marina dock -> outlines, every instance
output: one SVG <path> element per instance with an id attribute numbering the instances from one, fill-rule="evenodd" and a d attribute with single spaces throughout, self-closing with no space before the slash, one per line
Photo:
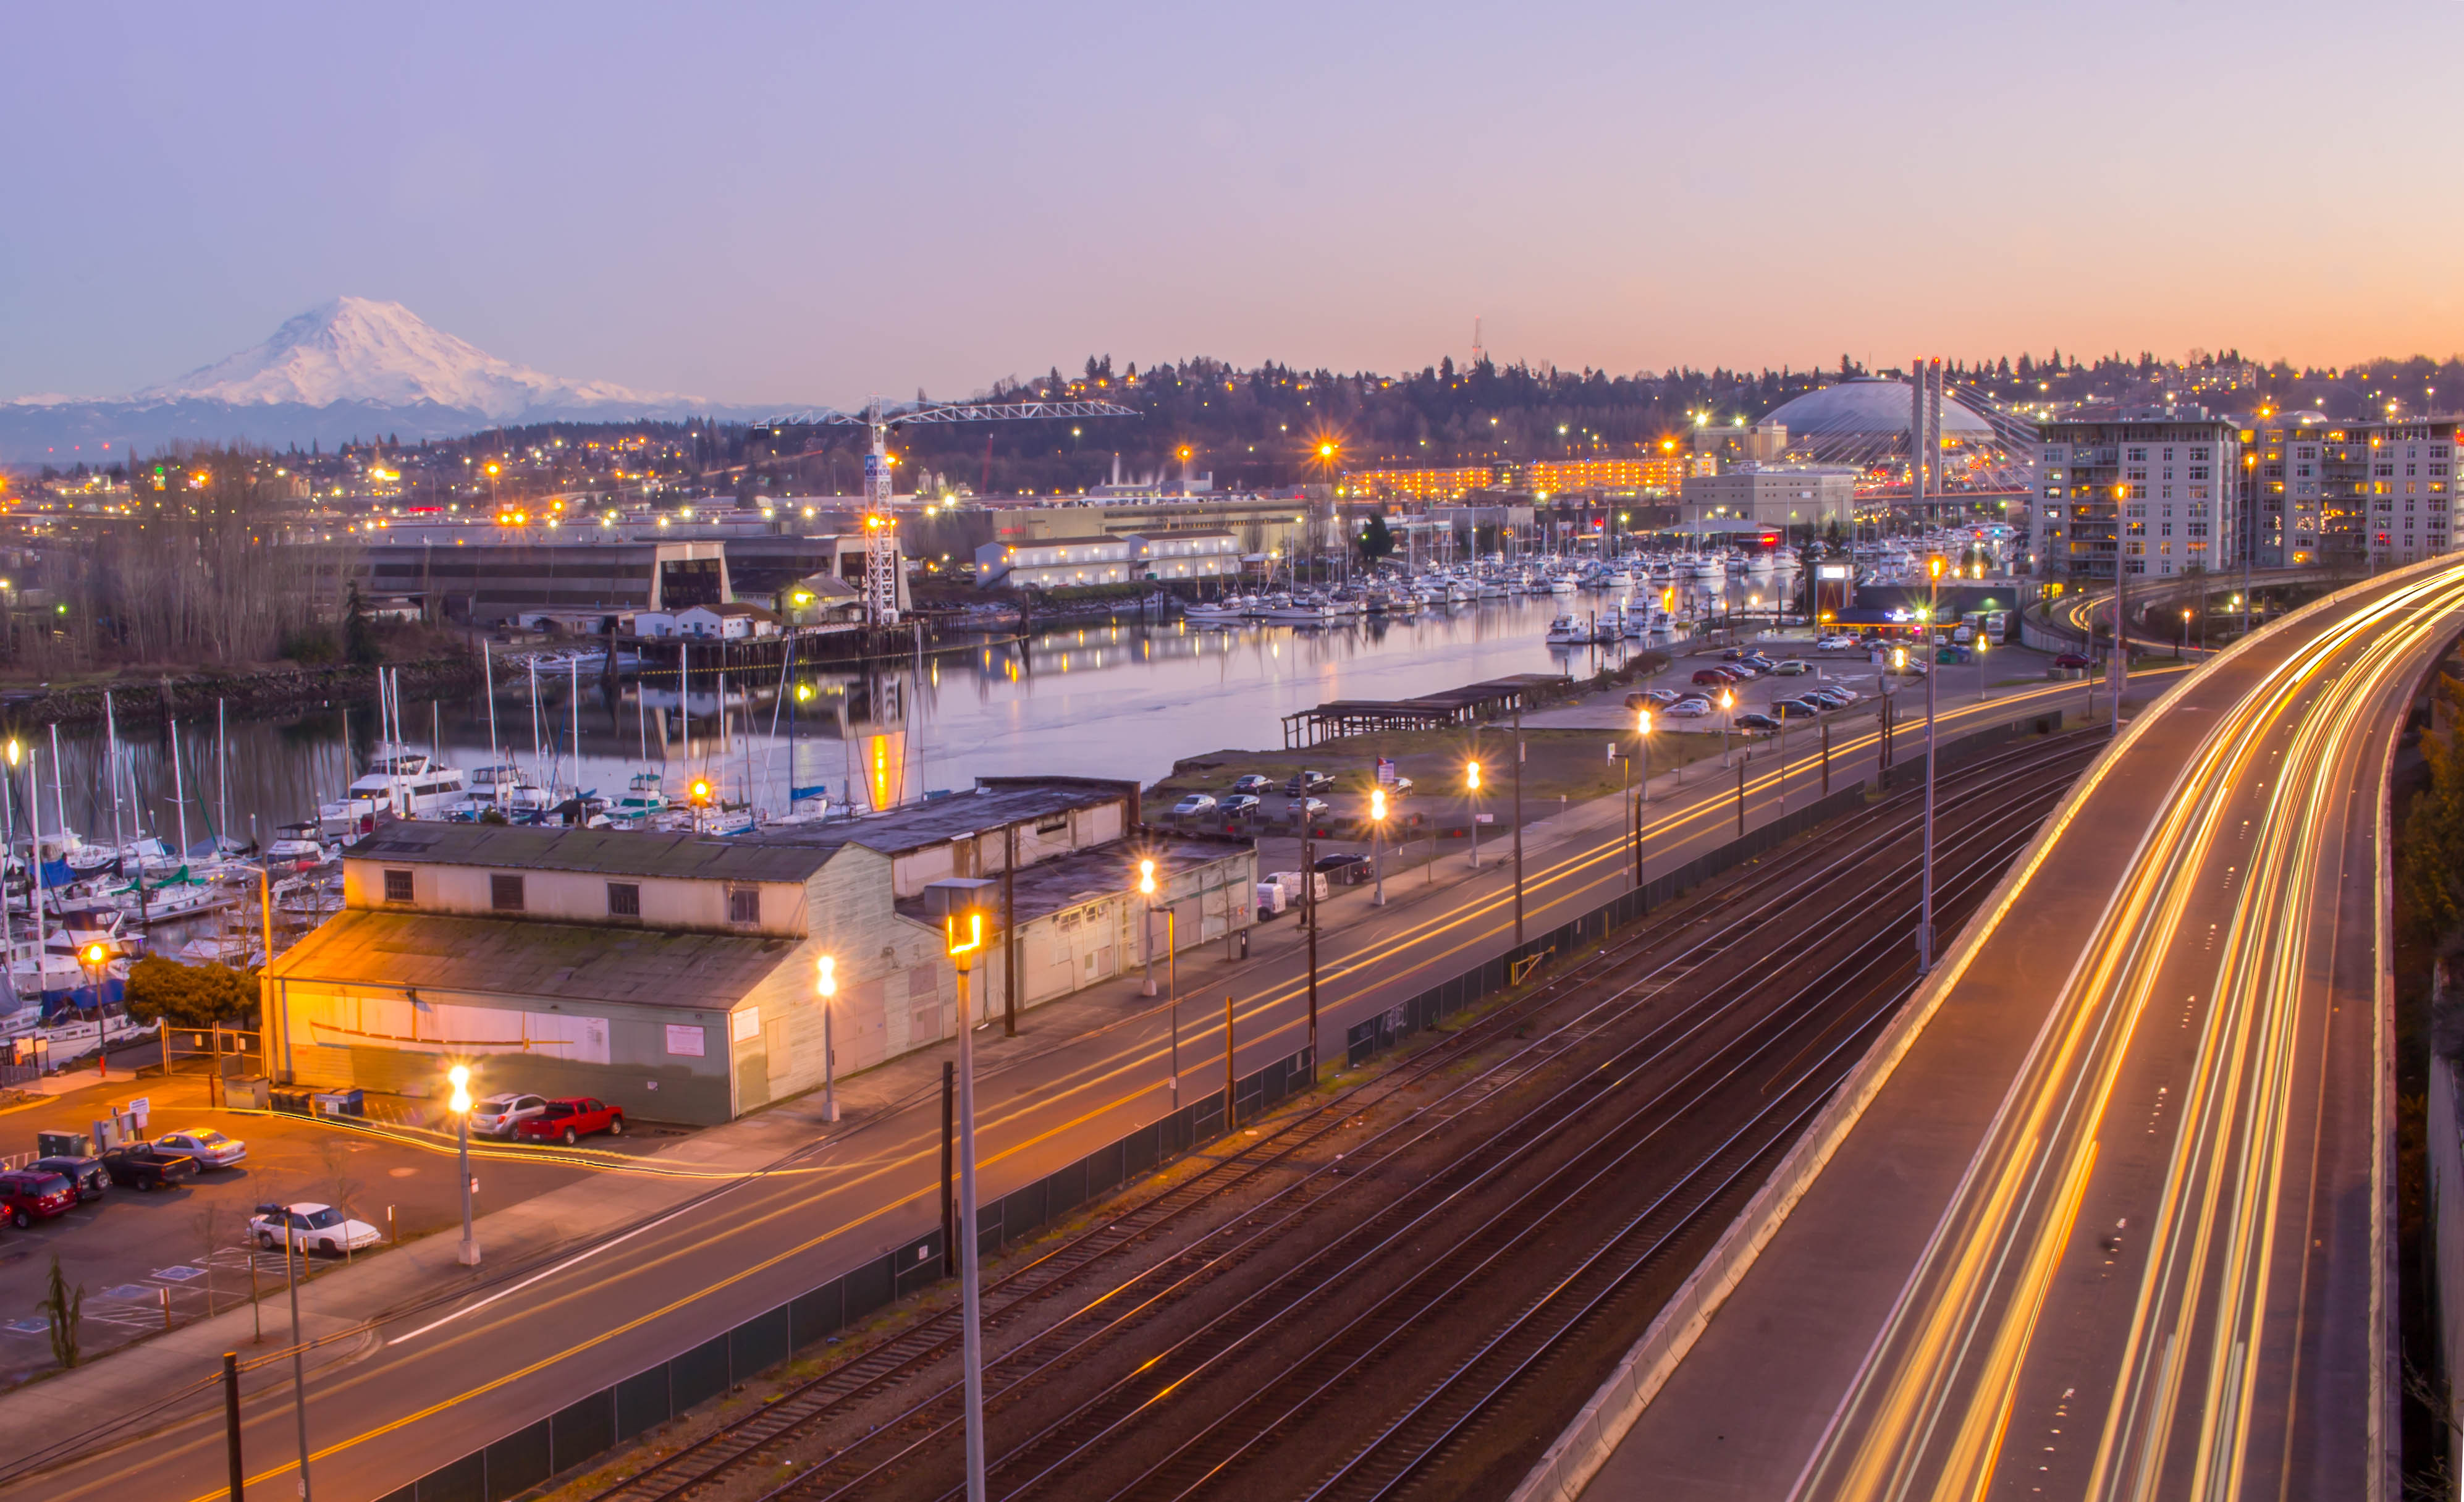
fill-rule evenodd
<path id="1" fill-rule="evenodd" d="M 1361 733 L 1421 730 L 1475 723 L 1543 704 L 1573 692 L 1573 679 L 1562 674 L 1515 674 L 1425 696 L 1397 700 L 1334 700 L 1283 718 L 1286 749 L 1303 749 L 1325 740 Z"/>

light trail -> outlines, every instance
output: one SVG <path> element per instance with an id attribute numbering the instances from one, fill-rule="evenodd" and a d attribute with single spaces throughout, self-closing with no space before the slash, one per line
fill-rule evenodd
<path id="1" fill-rule="evenodd" d="M 2253 1470 L 2273 1478 L 2290 1448 L 2262 1443 L 2254 1426 L 2293 1402 L 2280 1347 L 2293 1321 L 2277 1292 L 2279 1264 L 2311 1251 L 2278 1245 L 2294 1155 L 2321 1151 L 2298 1130 L 2328 1088 L 2323 1029 L 2305 1056 L 2303 1023 L 2335 1005 L 2331 976 L 2317 957 L 2331 953 L 2343 893 L 2328 852 L 2342 849 L 2416 673 L 2464 614 L 2464 569 L 2449 566 L 2402 581 L 2375 598 L 2352 602 L 2227 703 L 2197 705 L 2214 716 L 2129 864 L 1918 1263 L 1794 1491 L 1794 1496 L 1901 1502 L 2041 1491 L 2108 1502 L 2237 1502 Z M 2145 1248 L 2126 1306 L 2110 1310 L 2057 1276 L 2079 1247 L 2085 1204 L 2130 1204 L 2126 1235 Z M 2033 1381 L 2049 1391 L 2074 1392 L 2095 1441 L 2060 1475 L 2045 1454 L 2009 1452 L 2020 1394 Z M 2152 1193 L 2115 1176 L 2116 1144 L 2141 1133 L 2124 1085 L 2173 1079 Z M 2183 1029 L 2196 1017 L 2186 1075 L 2167 1071 L 2178 1030 L 2155 1025 L 2188 992 Z"/>

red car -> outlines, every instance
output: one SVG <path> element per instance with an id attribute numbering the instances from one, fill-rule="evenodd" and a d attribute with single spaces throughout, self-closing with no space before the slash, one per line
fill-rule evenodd
<path id="1" fill-rule="evenodd" d="M 55 1173 L 19 1170 L 0 1174 L 0 1208 L 18 1229 L 30 1227 L 35 1221 L 63 1215 L 78 1202 L 76 1188 L 65 1176 Z"/>
<path id="2" fill-rule="evenodd" d="M 1716 688 L 1727 686 L 1737 681 L 1736 675 L 1717 668 L 1705 668 L 1693 673 L 1691 681 L 1696 686 Z"/>
<path id="3" fill-rule="evenodd" d="M 2057 669 L 2070 670 L 2079 670 L 2092 666 L 2091 660 L 2083 654 L 2073 652 L 2068 652 L 2056 656 L 2055 665 Z"/>
<path id="4" fill-rule="evenodd" d="M 620 1136 L 626 1127 L 622 1111 L 588 1096 L 549 1099 L 542 1114 L 518 1120 L 515 1127 L 516 1139 L 537 1142 L 558 1140 L 569 1146 L 580 1138 L 603 1131 Z"/>

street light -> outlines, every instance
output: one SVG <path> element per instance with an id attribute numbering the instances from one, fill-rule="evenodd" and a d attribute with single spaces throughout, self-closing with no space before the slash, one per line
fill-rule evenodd
<path id="1" fill-rule="evenodd" d="M 1636 797 L 1633 814 L 1633 862 L 1636 886 L 1640 889 L 1643 878 L 1641 837 L 1644 806 L 1648 800 L 1649 756 L 1649 740 L 1653 727 L 1653 717 L 1648 707 L 1638 710 L 1637 727 L 1639 771 L 1636 785 Z"/>
<path id="2" fill-rule="evenodd" d="M 1734 696 L 1731 690 L 1724 688 L 1721 696 L 1720 706 L 1724 713 L 1723 735 L 1723 769 L 1730 766 L 1729 737 L 1733 721 Z"/>
<path id="3" fill-rule="evenodd" d="M 981 1320 L 978 1283 L 978 1234 L 972 1034 L 974 1029 L 968 996 L 969 978 L 984 946 L 984 914 L 971 904 L 945 917 L 945 943 L 957 972 L 958 1025 L 957 1082 L 958 1138 L 957 1141 L 964 1385 L 966 1408 L 965 1447 L 969 1502 L 983 1502 L 986 1496 L 982 1393 Z"/>
<path id="4" fill-rule="evenodd" d="M 817 958 L 817 992 L 823 1012 L 825 1044 L 825 1087 L 824 1118 L 825 1122 L 835 1122 L 840 1118 L 834 1093 L 834 1060 L 833 1027 L 834 1000 L 837 990 L 834 957 L 824 955 Z"/>
<path id="5" fill-rule="evenodd" d="M 1940 667 L 1938 590 L 1946 561 L 1937 554 L 1927 562 L 1929 597 L 1922 617 L 1928 661 L 1925 666 L 1926 721 L 1921 907 L 1917 943 L 1920 959 L 1920 974 L 1929 973 L 1933 964 L 1933 867 L 1935 825 L 1937 696 L 1935 668 Z"/>
<path id="6" fill-rule="evenodd" d="M 2182 638 L 2177 650 L 2177 661 L 2187 653 L 2189 630 L 2192 613 L 2191 608 L 2186 607 L 2181 610 L 2182 628 Z"/>
<path id="7" fill-rule="evenodd" d="M 1482 773 L 1481 763 L 1476 760 L 1466 762 L 1466 784 L 1471 806 L 1470 848 L 1470 866 L 1475 871 L 1479 869 L 1478 834 L 1479 825 L 1478 796 L 1481 788 Z"/>
<path id="8" fill-rule="evenodd" d="M 452 1092 L 448 1107 L 457 1119 L 457 1147 L 460 1180 L 463 1232 L 458 1256 L 460 1264 L 467 1267 L 478 1267 L 481 1257 L 473 1227 L 473 1183 L 469 1156 L 469 1115 L 473 1103 L 469 1092 L 470 1071 L 466 1065 L 456 1064 L 448 1071 Z"/>
<path id="9" fill-rule="evenodd" d="M 1381 787 L 1372 789 L 1370 807 L 1373 834 L 1373 875 L 1375 883 L 1372 901 L 1373 906 L 1385 906 L 1382 886 L 1382 828 L 1388 810 L 1386 791 Z"/>
<path id="10" fill-rule="evenodd" d="M 1170 1087 L 1175 1105 L 1178 1104 L 1177 943 L 1177 914 L 1168 904 L 1164 910 L 1167 922 L 1167 958 L 1171 994 L 1167 1008 L 1170 1029 Z M 1155 879 L 1155 861 L 1141 858 L 1139 891 L 1146 900 L 1145 947 L 1147 951 L 1145 995 L 1152 997 L 1156 994 L 1153 974 L 1152 954 L 1152 925 L 1156 907 L 1158 885 Z"/>

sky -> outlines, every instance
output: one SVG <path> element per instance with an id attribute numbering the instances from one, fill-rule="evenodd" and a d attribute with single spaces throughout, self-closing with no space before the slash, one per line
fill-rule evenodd
<path id="1" fill-rule="evenodd" d="M 558 374 L 737 403 L 855 403 L 868 394 L 952 396 L 1097 354 L 1394 371 L 1468 356 L 1476 316 L 1493 358 L 1577 367 L 1898 365 L 1910 357 L 2227 348 L 2307 364 L 2464 350 L 2452 73 L 2464 25 L 2457 0 L 2326 8 L 2175 0 L 2025 6 L 1875 3 L 1213 5 L 459 5 L 34 8 L 11 14 L 10 81 L 0 92 L 0 395 L 126 393 L 258 342 L 284 319 L 342 293 L 397 301 L 494 354 Z"/>

